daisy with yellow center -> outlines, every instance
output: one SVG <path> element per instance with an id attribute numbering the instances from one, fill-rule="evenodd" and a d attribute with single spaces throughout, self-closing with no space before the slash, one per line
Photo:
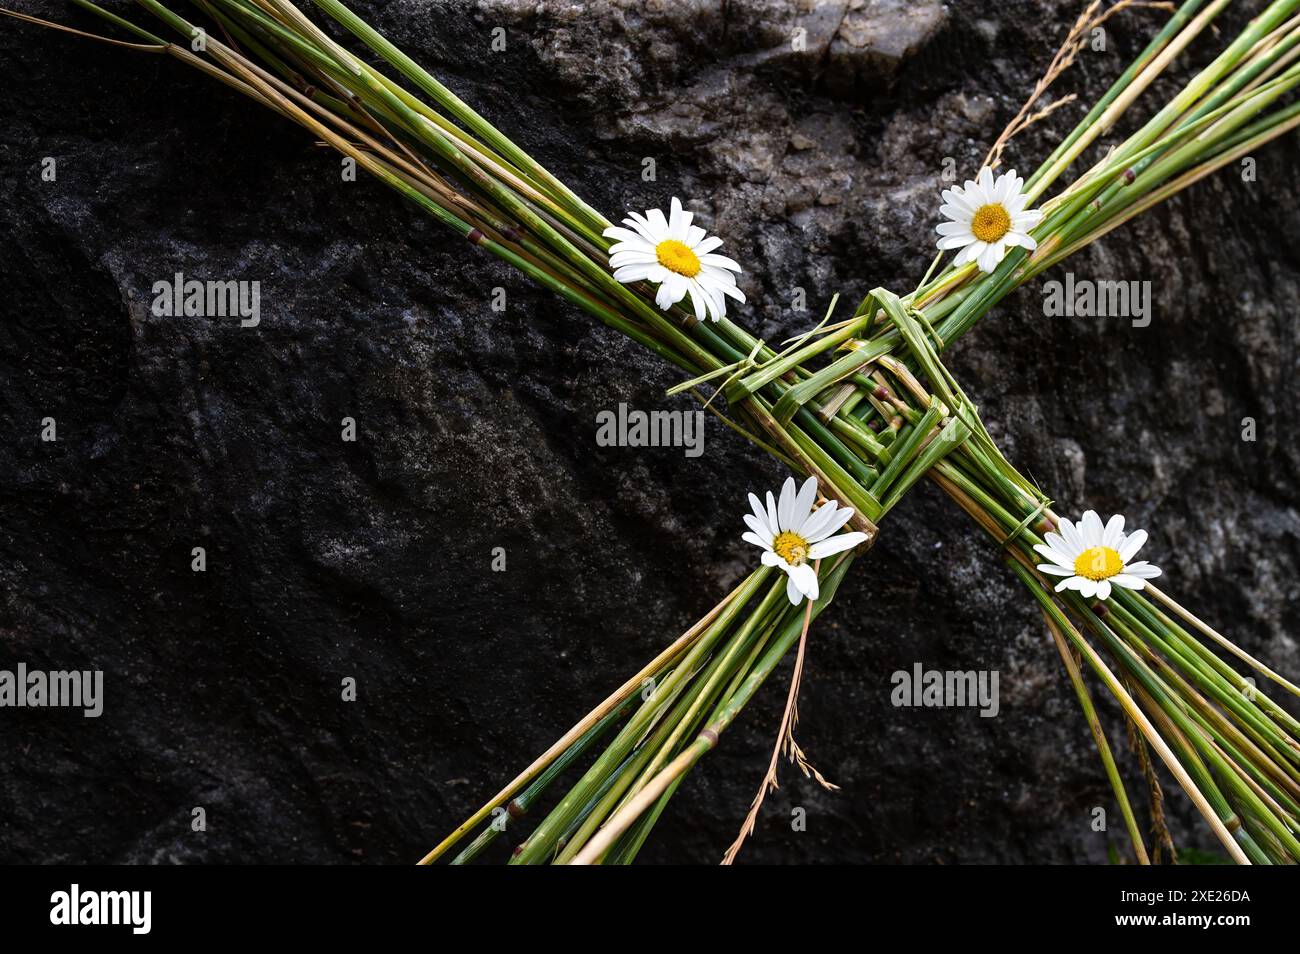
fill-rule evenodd
<path id="1" fill-rule="evenodd" d="M 744 517 L 749 530 L 742 535 L 743 539 L 763 549 L 761 560 L 764 565 L 780 567 L 787 576 L 787 596 L 793 605 L 798 605 L 805 597 L 814 601 L 819 595 L 818 576 L 812 564 L 819 559 L 850 549 L 864 542 L 868 535 L 856 531 L 834 536 L 854 516 L 854 510 L 830 501 L 813 510 L 817 494 L 817 479 L 810 476 L 798 489 L 793 478 L 787 478 L 778 501 L 770 491 L 766 493 L 766 504 L 751 492 L 749 499 L 753 512 Z"/>
<path id="2" fill-rule="evenodd" d="M 975 261 L 982 272 L 992 272 L 1002 260 L 1010 247 L 1021 246 L 1032 252 L 1038 246 L 1028 232 L 1042 220 L 1042 212 L 1024 210 L 1029 198 L 1022 192 L 1023 180 L 1012 170 L 994 179 L 992 171 L 986 167 L 981 170 L 977 180 L 967 180 L 965 186 L 944 190 L 941 213 L 951 219 L 936 227 L 940 237 L 938 247 L 942 250 L 961 249 L 953 263 L 959 266 Z"/>
<path id="3" fill-rule="evenodd" d="M 656 304 L 666 312 L 689 293 L 696 318 L 717 321 L 725 316 L 728 296 L 743 304 L 745 297 L 736 285 L 735 273 L 741 272 L 740 266 L 730 258 L 714 253 L 723 244 L 720 238 L 708 236 L 704 229 L 692 224 L 693 213 L 685 211 L 679 199 L 673 197 L 668 217 L 659 209 L 648 210 L 644 215 L 632 212 L 623 221 L 623 227 L 609 227 L 603 236 L 617 240 L 610 248 L 610 264 L 615 279 L 626 284 L 647 281 L 657 284 Z"/>
<path id="4" fill-rule="evenodd" d="M 1057 593 L 1071 588 L 1086 598 L 1108 599 L 1114 585 L 1140 591 L 1145 585 L 1145 580 L 1157 577 L 1161 572 L 1159 568 L 1144 561 L 1130 562 L 1148 538 L 1144 529 L 1127 535 L 1123 532 L 1125 517 L 1115 514 L 1104 525 L 1096 511 L 1088 510 L 1076 525 L 1067 519 L 1060 519 L 1058 531 L 1045 534 L 1045 544 L 1035 545 L 1034 549 L 1051 562 L 1037 566 L 1044 573 L 1063 578 L 1056 586 Z"/>

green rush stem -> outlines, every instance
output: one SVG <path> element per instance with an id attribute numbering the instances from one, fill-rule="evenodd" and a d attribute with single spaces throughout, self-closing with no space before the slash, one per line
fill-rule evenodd
<path id="1" fill-rule="evenodd" d="M 150 42 L 165 46 L 171 45 L 165 40 L 118 15 L 88 0 L 71 0 L 74 4 L 119 27 L 137 36 Z"/>
<path id="2" fill-rule="evenodd" d="M 1249 154 L 1259 146 L 1300 126 L 1300 103 L 1296 103 L 1248 128 L 1249 138 L 1242 138 L 1241 134 L 1232 138 L 1233 148 L 1220 153 L 1126 208 L 1123 212 L 1100 224 L 1095 224 L 1087 236 L 1063 248 L 1058 248 L 1029 270 L 1026 277 L 1031 278 L 1054 265 L 1138 215 L 1233 161 Z"/>
<path id="3" fill-rule="evenodd" d="M 1066 641 L 1065 637 L 1051 615 L 1044 611 L 1043 616 L 1050 634 L 1061 658 L 1102 760 L 1105 773 L 1118 802 L 1138 863 L 1149 866 L 1150 862 L 1139 827 L 1111 749 L 1092 700 L 1072 651 Z"/>
<path id="4" fill-rule="evenodd" d="M 1227 764 L 1221 754 L 1205 744 L 1203 738 L 1181 707 L 1174 700 L 1172 690 L 1116 633 L 1113 628 L 1096 615 L 1082 598 L 1075 594 L 1063 594 L 1065 602 L 1072 607 L 1094 633 L 1105 642 L 1109 650 L 1139 682 L 1142 687 L 1200 757 L 1188 761 L 1189 770 L 1198 780 L 1211 803 L 1220 811 L 1220 816 L 1226 823 L 1235 816 L 1234 810 L 1213 780 L 1201 760 L 1208 762 L 1223 783 L 1258 815 L 1276 835 L 1276 829 L 1285 827 Z M 1237 836 L 1247 853 L 1251 850 L 1243 840 L 1244 830 L 1239 829 Z M 1293 857 L 1300 857 L 1300 842 L 1296 842 Z M 1287 833 L 1288 845 L 1296 840 Z"/>
<path id="5" fill-rule="evenodd" d="M 1230 71 L 1261 37 L 1267 34 L 1286 16 L 1300 4 L 1300 0 L 1275 0 L 1268 10 L 1255 19 L 1215 60 L 1185 86 L 1182 91 L 1112 154 L 1104 160 L 1104 167 L 1123 167 L 1131 163 L 1134 157 L 1158 139 L 1196 104 L 1201 100 L 1216 82 Z M 1094 174 L 1095 170 L 1078 182 L 1058 208 L 1052 208 L 1040 228 L 1046 234 L 1056 234 L 1063 224 L 1069 222 L 1068 229 L 1074 229 L 1123 185 L 1112 184 L 1099 204 L 1093 201 L 1106 186 L 1104 177 Z"/>
<path id="6" fill-rule="evenodd" d="M 1072 625 L 1033 574 L 1018 561 L 1012 560 L 1007 563 L 1030 591 L 1041 607 L 1067 636 L 1114 697 L 1118 700 L 1152 747 L 1173 773 L 1231 856 L 1240 863 L 1250 863 L 1243 847 L 1229 830 L 1221 814 L 1234 822 L 1235 818 L 1220 797 L 1218 805 L 1211 803 L 1161 735 L 1093 648 Z"/>
<path id="7" fill-rule="evenodd" d="M 595 742 L 601 738 L 632 706 L 637 698 L 633 695 L 609 712 L 591 727 L 555 760 L 522 792 L 501 809 L 504 813 L 487 826 L 482 833 L 452 860 L 451 865 L 463 865 L 473 860 L 501 834 L 505 832 L 511 820 L 524 816 L 534 803 L 547 789 L 557 776 L 563 772 Z"/>
<path id="8" fill-rule="evenodd" d="M 675 747 L 681 732 L 697 723 L 703 716 L 702 710 L 721 688 L 721 683 L 729 677 L 740 655 L 768 624 L 768 618 L 786 601 L 784 581 L 778 578 L 770 587 L 757 611 L 748 616 L 736 634 L 728 638 L 727 646 L 695 675 L 689 688 L 678 698 L 674 710 L 664 719 L 648 742 L 641 746 L 619 781 L 608 789 L 598 804 L 556 858 L 556 864 L 565 864 L 576 855 L 595 831 L 618 806 L 637 794 L 660 761 L 660 756 Z"/>
<path id="9" fill-rule="evenodd" d="M 1166 627 L 1185 643 L 1189 645 L 1233 685 L 1241 692 L 1255 687 L 1201 643 L 1180 624 L 1157 606 L 1140 602 L 1133 608 L 1147 614 L 1160 625 Z M 1215 642 L 1250 666 L 1276 682 L 1283 689 L 1299 694 L 1296 687 L 1271 670 L 1179 607 L 1180 615 L 1191 620 Z M 1300 734 L 1300 723 L 1266 694 L 1255 690 L 1255 698 L 1262 700 L 1261 708 L 1293 734 Z M 1172 602 L 1160 591 L 1148 583 L 1144 593 L 1150 593 L 1155 600 L 1167 606 Z M 1294 743 L 1299 750 L 1300 743 Z"/>
<path id="10" fill-rule="evenodd" d="M 533 863 L 540 861 L 609 771 L 622 762 L 667 704 L 676 689 L 699 665 L 766 581 L 772 570 L 764 565 L 753 572 L 726 608 L 693 645 L 687 656 L 638 711 L 597 761 L 524 843 L 512 862 Z"/>
<path id="11" fill-rule="evenodd" d="M 576 864 L 591 864 L 603 855 L 607 847 L 705 755 L 717 745 L 718 739 L 770 675 L 774 668 L 800 638 L 804 626 L 803 613 L 798 613 L 789 621 L 733 695 L 715 711 L 707 727 L 666 767 L 662 770 L 639 792 L 637 796 L 614 816 L 570 863 Z M 812 606 L 812 616 L 814 620 L 831 602 L 852 560 L 852 555 L 847 555 L 828 572 L 820 597 Z"/>
<path id="12" fill-rule="evenodd" d="M 683 734 L 703 716 L 705 707 L 726 689 L 726 685 L 744 676 L 745 670 L 739 666 L 742 655 L 752 657 L 756 648 L 764 645 L 779 622 L 779 616 L 771 614 L 785 598 L 785 582 L 778 578 L 773 585 L 767 600 L 756 614 L 730 640 L 706 673 L 699 691 L 693 695 L 690 706 L 663 742 L 655 746 L 656 752 L 623 797 L 620 806 L 637 793 L 677 749 Z"/>
<path id="13" fill-rule="evenodd" d="M 1278 727 L 1261 712 L 1255 708 L 1247 697 L 1232 687 L 1216 672 L 1177 640 L 1168 640 L 1164 638 L 1123 605 L 1117 602 L 1110 612 L 1130 636 L 1130 642 L 1136 644 L 1152 643 L 1159 647 L 1164 657 L 1175 662 L 1184 674 L 1236 716 L 1246 731 L 1260 745 L 1269 750 L 1285 767 L 1288 756 L 1291 761 L 1300 763 L 1300 755 L 1286 746 L 1285 736 L 1278 731 Z M 1294 776 L 1300 782 L 1300 773 Z"/>
<path id="14" fill-rule="evenodd" d="M 1026 182 L 1025 188 L 1032 199 L 1042 194 L 1098 136 L 1104 134 L 1110 123 L 1099 122 L 1120 96 L 1133 87 L 1134 82 L 1182 31 L 1206 0 L 1187 0 L 1170 18 L 1163 28 L 1068 136 L 1057 147 Z M 1181 45 L 1186 45 L 1196 33 L 1181 38 Z M 1134 96 L 1149 84 L 1150 79 L 1133 92 Z M 1217 4 L 1218 9 L 1222 9 L 1223 4 Z"/>
<path id="15" fill-rule="evenodd" d="M 356 36 L 410 80 L 450 111 L 473 132 L 491 145 L 499 153 L 558 198 L 575 213 L 586 219 L 589 226 L 599 233 L 611 224 L 544 168 L 403 52 L 338 0 L 311 0 L 314 4 Z"/>
<path id="16" fill-rule="evenodd" d="M 574 265 L 586 279 L 628 308 L 650 327 L 664 345 L 685 356 L 701 371 L 716 367 L 716 360 L 628 287 L 613 279 L 603 265 L 594 261 L 512 191 L 501 184 L 471 159 L 440 129 L 426 123 L 367 66 L 330 41 L 295 8 L 283 0 L 267 0 L 280 8 L 292 12 L 304 28 L 338 58 L 342 67 L 341 74 L 361 83 L 365 91 L 382 102 L 386 109 L 402 119 L 408 129 L 423 132 L 421 139 L 462 176 L 528 229 L 541 237 Z M 154 0 L 136 0 L 189 36 L 195 28 Z M 572 292 L 553 281 L 543 281 L 545 286 L 578 303 Z M 457 230 L 468 236 L 469 226 L 457 219 Z M 347 153 L 346 145 L 332 138 L 331 145 Z M 637 340 L 644 345 L 651 338 L 643 332 L 638 332 Z M 526 273 L 537 280 L 536 271 L 525 268 Z M 597 315 L 608 324 L 606 315 Z M 210 49 L 216 41 L 209 41 Z"/>
<path id="17" fill-rule="evenodd" d="M 611 857 L 601 863 L 630 864 L 684 778 L 679 776 L 666 790 L 655 804 L 617 844 Z M 742 664 L 736 668 L 731 682 L 723 692 L 719 708 L 733 695 L 751 672 L 764 649 L 770 644 L 775 626 L 769 626 L 760 638 L 754 642 L 749 654 Z M 711 718 L 716 718 L 716 710 Z"/>
<path id="18" fill-rule="evenodd" d="M 1240 728 L 1199 694 L 1196 689 L 1148 647 L 1143 648 L 1149 664 L 1161 671 L 1178 690 L 1181 699 L 1186 700 L 1188 714 L 1224 751 L 1230 764 L 1247 773 L 1262 787 L 1267 789 L 1275 800 L 1286 803 L 1287 807 L 1277 806 L 1282 812 L 1300 813 L 1300 804 L 1296 803 L 1293 796 L 1300 794 L 1294 780 L 1278 770 L 1279 763 L 1254 743 Z"/>

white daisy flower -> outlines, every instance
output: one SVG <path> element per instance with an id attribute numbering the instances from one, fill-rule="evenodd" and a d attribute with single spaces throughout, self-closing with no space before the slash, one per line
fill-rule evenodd
<path id="1" fill-rule="evenodd" d="M 1076 590 L 1086 598 L 1109 599 L 1113 585 L 1140 591 L 1145 585 L 1145 580 L 1159 576 L 1162 570 L 1146 561 L 1130 562 L 1148 538 L 1145 530 L 1138 530 L 1131 534 L 1123 533 L 1125 518 L 1117 513 L 1104 525 L 1096 511 L 1088 510 L 1076 525 L 1063 517 L 1059 523 L 1059 531 L 1045 533 L 1046 544 L 1036 544 L 1033 549 L 1051 562 L 1037 566 L 1044 573 L 1063 578 L 1056 587 L 1057 592 L 1069 589 Z"/>
<path id="2" fill-rule="evenodd" d="M 1019 245 L 1032 252 L 1038 245 L 1028 232 L 1042 220 L 1042 211 L 1025 211 L 1028 198 L 1022 191 L 1024 181 L 1012 170 L 995 178 L 991 170 L 986 167 L 980 170 L 977 181 L 968 180 L 964 186 L 942 191 L 944 203 L 939 211 L 951 220 L 938 225 L 937 230 L 941 237 L 937 243 L 940 250 L 962 249 L 953 262 L 957 266 L 976 261 L 981 272 L 992 272 L 1003 259 L 1009 247 Z"/>
<path id="3" fill-rule="evenodd" d="M 624 227 L 610 226 L 602 235 L 617 240 L 610 250 L 610 264 L 615 279 L 625 284 L 646 281 L 657 283 L 656 304 L 666 312 L 689 293 L 697 320 L 719 320 L 726 315 L 726 296 L 743 303 L 745 299 L 732 272 L 741 273 L 741 267 L 731 259 L 713 252 L 723 244 L 720 238 L 708 236 L 704 229 L 691 224 L 694 213 L 684 210 L 680 201 L 674 196 L 668 218 L 658 209 L 648 210 L 644 216 L 631 212 L 623 221 Z"/>
<path id="4" fill-rule="evenodd" d="M 798 605 L 804 597 L 814 601 L 819 595 L 818 576 L 811 562 L 856 546 L 867 540 L 867 534 L 858 531 L 831 536 L 853 517 L 854 510 L 829 501 L 816 510 L 812 510 L 817 494 L 817 479 L 811 476 L 796 490 L 795 480 L 787 477 L 778 502 L 770 491 L 766 493 L 766 505 L 753 493 L 748 496 L 754 513 L 745 515 L 744 519 L 750 530 L 742 535 L 743 539 L 763 549 L 762 564 L 780 567 L 787 575 L 787 596 L 792 604 Z"/>

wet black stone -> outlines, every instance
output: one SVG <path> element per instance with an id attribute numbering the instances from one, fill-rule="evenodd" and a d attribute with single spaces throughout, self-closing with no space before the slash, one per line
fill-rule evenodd
<path id="1" fill-rule="evenodd" d="M 713 421 L 704 456 L 595 446 L 595 413 L 615 406 L 690 408 L 663 395 L 679 376 L 368 181 L 342 182 L 338 158 L 283 121 L 176 63 L 6 21 L 0 31 L 7 86 L 0 100 L 0 373 L 4 451 L 0 459 L 0 666 L 105 669 L 105 713 L 0 710 L 0 861 L 411 862 L 722 595 L 754 559 L 739 537 L 745 492 L 778 484 L 781 469 Z M 747 268 L 740 320 L 773 341 L 809 326 L 837 291 L 846 309 L 879 284 L 906 291 L 928 265 L 943 160 L 969 175 L 1048 60 L 1079 4 L 1006 2 L 824 4 L 797 55 L 790 4 L 398 3 L 356 7 L 599 208 L 611 214 L 685 198 Z M 1229 169 L 1100 242 L 1064 266 L 1082 277 L 1153 281 L 1154 321 L 1044 318 L 1038 286 L 1018 291 L 948 356 L 1008 456 L 1070 511 L 1121 510 L 1153 534 L 1147 550 L 1188 605 L 1288 674 L 1300 671 L 1292 625 L 1297 616 L 1296 314 L 1300 313 L 1295 136 L 1259 152 L 1255 183 Z M 1083 719 L 1041 621 L 992 546 L 931 487 L 921 487 L 893 514 L 812 638 L 798 738 L 839 792 L 828 794 L 787 767 L 744 861 L 1099 862 L 1124 836 Z M 732 839 L 764 770 L 785 692 L 774 681 L 682 788 L 641 857 L 646 861 L 715 862 Z M 919 662 L 928 668 L 1000 670 L 1002 712 L 894 709 L 889 675 Z M 152 285 L 175 274 L 262 282 L 262 324 L 152 315 Z M 1107 53 L 1086 53 L 1059 88 L 1092 102 L 1157 27 L 1156 13 L 1112 20 Z M 1076 104 L 1012 144 L 1008 162 L 1027 172 L 1082 113 Z M 1166 786 L 1179 844 L 1213 847 L 1184 797 Z M 21 8 L 90 29 L 100 26 L 68 4 L 39 0 Z M 1090 830 L 1096 805 L 1112 811 L 1110 835 Z M 40 442 L 42 418 L 58 420 L 58 443 Z M 193 807 L 206 808 L 207 833 L 190 832 Z M 57 159 L 57 182 L 40 180 L 42 157 Z M 792 808 L 807 809 L 807 832 L 791 832 Z M 1123 749 L 1123 726 L 1107 705 L 1113 744 Z M 1244 417 L 1257 420 L 1258 441 L 1240 440 Z M 207 551 L 207 572 L 189 570 L 196 546 Z M 341 441 L 342 418 L 355 418 L 358 440 Z M 356 679 L 358 701 L 341 701 L 343 679 Z M 493 288 L 506 289 L 506 312 L 491 310 Z M 506 572 L 489 570 L 496 546 L 507 554 Z M 490 51 L 499 25 L 508 49 Z"/>

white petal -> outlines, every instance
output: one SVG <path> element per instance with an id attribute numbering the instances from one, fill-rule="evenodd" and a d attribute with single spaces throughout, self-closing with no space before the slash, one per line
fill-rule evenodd
<path id="1" fill-rule="evenodd" d="M 1013 227 L 1018 231 L 1024 231 L 1032 229 L 1040 223 L 1044 216 L 1040 210 L 1027 210 L 1018 212 L 1013 217 Z"/>
<path id="2" fill-rule="evenodd" d="M 1005 209 L 1011 214 L 1014 222 L 1017 215 L 1022 213 L 1029 200 L 1029 195 L 1018 192 L 1004 203 Z"/>
<path id="3" fill-rule="evenodd" d="M 803 595 L 799 590 L 792 576 L 787 575 L 786 593 L 789 600 L 792 605 L 797 606 L 803 601 Z"/>
<path id="4" fill-rule="evenodd" d="M 808 562 L 795 567 L 790 571 L 790 575 L 798 589 L 807 597 L 812 600 L 816 600 L 819 595 L 819 584 L 817 574 L 813 567 Z"/>
<path id="5" fill-rule="evenodd" d="M 664 311 L 670 310 L 675 303 L 681 299 L 682 295 L 678 295 L 674 297 L 673 284 L 669 281 L 665 280 L 659 286 L 656 292 L 656 304 Z"/>
<path id="6" fill-rule="evenodd" d="M 1051 562 L 1072 573 L 1074 572 L 1074 560 L 1055 550 L 1042 544 L 1035 544 L 1033 549 Z"/>
<path id="7" fill-rule="evenodd" d="M 820 559 L 856 547 L 868 539 L 867 534 L 857 531 L 829 538 L 812 545 L 808 552 L 809 559 Z"/>
<path id="8" fill-rule="evenodd" d="M 1143 529 L 1139 529 L 1132 534 L 1126 537 L 1118 551 L 1122 561 L 1126 564 L 1131 560 L 1145 543 L 1148 537 L 1147 532 Z"/>
<path id="9" fill-rule="evenodd" d="M 736 286 L 736 276 L 719 266 L 702 263 L 700 270 L 696 277 L 701 283 L 711 286 Z"/>
<path id="10" fill-rule="evenodd" d="M 1064 577 L 1072 576 L 1074 572 L 1073 569 L 1066 568 L 1055 564 L 1038 564 L 1037 569 L 1049 575 Z"/>
<path id="11" fill-rule="evenodd" d="M 1083 515 L 1081 522 L 1085 549 L 1102 545 L 1102 540 L 1104 529 L 1099 516 L 1095 510 L 1086 510 Z"/>
<path id="12" fill-rule="evenodd" d="M 1076 557 L 1088 547 L 1084 544 L 1082 535 L 1073 522 L 1066 518 L 1060 518 L 1058 528 L 1068 547 L 1067 554 Z"/>
<path id="13" fill-rule="evenodd" d="M 757 517 L 763 526 L 765 531 L 770 533 L 775 537 L 776 530 L 771 525 L 768 520 L 766 508 L 761 500 L 754 493 L 748 493 L 748 499 L 753 511 L 753 515 Z"/>
<path id="14" fill-rule="evenodd" d="M 709 265 L 738 272 L 743 271 L 740 265 L 732 259 L 722 255 L 714 254 L 698 255 L 702 264 Z"/>
<path id="15" fill-rule="evenodd" d="M 1080 577 L 1074 577 L 1080 582 L 1076 588 L 1084 598 L 1091 598 L 1096 595 L 1098 587 L 1097 581 Z"/>
<path id="16" fill-rule="evenodd" d="M 646 219 L 655 234 L 666 238 L 671 236 L 671 229 L 662 211 L 658 209 L 647 210 Z"/>
<path id="17" fill-rule="evenodd" d="M 706 317 L 705 311 L 708 298 L 707 294 L 698 282 L 692 282 L 690 288 L 690 296 L 696 321 L 704 321 Z"/>
<path id="18" fill-rule="evenodd" d="M 1134 590 L 1140 590 L 1144 588 L 1145 584 L 1144 580 L 1136 576 L 1126 573 L 1121 573 L 1109 578 L 1109 580 L 1112 584 Z"/>
<path id="19" fill-rule="evenodd" d="M 790 529 L 796 532 L 801 531 L 811 515 L 813 505 L 816 499 L 818 485 L 816 477 L 810 475 L 799 488 L 794 505 L 793 522 Z"/>
<path id="20" fill-rule="evenodd" d="M 1160 568 L 1145 561 L 1139 561 L 1124 567 L 1124 574 L 1143 579 L 1151 579 L 1163 575 Z"/>
<path id="21" fill-rule="evenodd" d="M 990 273 L 994 271 L 1002 259 L 1004 252 L 1004 247 L 999 243 L 986 244 L 984 251 L 978 255 L 978 266 L 981 272 Z"/>
<path id="22" fill-rule="evenodd" d="M 753 514 L 745 514 L 744 519 L 745 523 L 755 535 L 769 542 L 760 545 L 770 549 L 770 542 L 774 536 L 767 527 L 765 520 L 761 520 Z"/>
<path id="23" fill-rule="evenodd" d="M 761 562 L 766 566 L 779 566 L 783 568 L 788 572 L 789 566 L 785 560 L 778 554 L 771 550 L 765 550 L 761 557 Z"/>
<path id="24" fill-rule="evenodd" d="M 1063 555 L 1068 553 L 1069 547 L 1064 538 L 1057 531 L 1047 531 L 1044 535 L 1045 545 Z"/>
<path id="25" fill-rule="evenodd" d="M 743 540 L 764 549 L 766 553 L 771 547 L 766 538 L 754 532 L 747 531 L 742 534 L 742 540 Z"/>
<path id="26" fill-rule="evenodd" d="M 964 224 L 969 226 L 973 219 L 977 207 L 958 204 L 946 204 L 940 206 L 940 213 L 947 218 L 954 224 Z"/>
<path id="27" fill-rule="evenodd" d="M 681 202 L 675 195 L 671 200 L 669 217 L 668 221 L 670 238 L 681 242 L 685 238 L 690 222 L 689 213 L 685 213 Z"/>
<path id="28" fill-rule="evenodd" d="M 1102 539 L 1102 545 L 1117 551 L 1123 539 L 1123 530 L 1125 519 L 1122 514 L 1114 514 L 1107 522 L 1104 529 Z"/>
<path id="29" fill-rule="evenodd" d="M 653 224 L 645 217 L 633 212 L 624 221 L 632 228 L 648 243 L 653 247 L 658 245 L 666 236 L 666 228 L 657 230 Z M 662 212 L 658 216 L 662 220 Z"/>
<path id="30" fill-rule="evenodd" d="M 801 535 L 810 543 L 815 543 L 832 534 L 852 518 L 853 509 L 840 507 L 833 501 L 829 501 L 814 512 L 802 528 Z"/>
<path id="31" fill-rule="evenodd" d="M 987 244 L 980 240 L 976 240 L 965 247 L 954 259 L 954 264 L 958 266 L 964 265 L 976 261 L 983 252 L 988 248 Z"/>
<path id="32" fill-rule="evenodd" d="M 795 501 L 798 493 L 796 484 L 793 478 L 788 477 L 782 487 L 777 508 L 779 529 L 783 531 L 791 529 L 795 515 L 794 510 Z"/>
<path id="33" fill-rule="evenodd" d="M 945 205 L 940 208 L 941 213 L 955 219 L 964 218 L 967 222 L 972 218 L 978 207 L 965 193 L 961 187 L 943 190 L 941 194 Z M 946 211 L 949 207 L 953 211 Z"/>
<path id="34" fill-rule="evenodd" d="M 1111 593 L 1111 583 L 1107 580 L 1102 580 L 1097 582 L 1096 597 L 1100 600 L 1104 600 L 1108 599 Z"/>
<path id="35" fill-rule="evenodd" d="M 739 289 L 734 286 L 728 285 L 712 285 L 709 290 L 720 296 L 719 297 L 720 304 L 724 300 L 720 297 L 724 295 L 732 298 L 742 303 L 746 300 L 744 294 Z"/>
<path id="36" fill-rule="evenodd" d="M 969 223 L 958 221 L 947 221 L 939 224 L 936 228 L 936 232 L 941 235 L 960 235 L 962 234 L 971 235 L 971 230 Z"/>
<path id="37" fill-rule="evenodd" d="M 669 225 L 670 229 L 680 220 L 683 210 L 682 203 L 678 197 L 674 196 L 670 199 Z"/>
<path id="38" fill-rule="evenodd" d="M 705 285 L 705 304 L 708 311 L 710 319 L 715 322 L 721 320 L 725 315 L 725 299 L 719 294 L 715 293 Z"/>
<path id="39" fill-rule="evenodd" d="M 609 266 L 615 269 L 626 265 L 637 264 L 652 265 L 658 262 L 657 256 L 653 252 L 633 251 L 623 251 L 610 255 Z"/>
<path id="40" fill-rule="evenodd" d="M 649 244 L 641 234 L 632 230 L 615 226 L 611 226 L 602 233 L 605 237 L 616 239 L 621 243 L 626 243 L 632 245 L 645 244 Z"/>
<path id="41" fill-rule="evenodd" d="M 625 265 L 616 269 L 613 273 L 614 279 L 622 283 L 630 283 L 642 281 L 648 278 L 653 266 L 649 264 L 642 264 L 638 263 Z"/>
<path id="42" fill-rule="evenodd" d="M 1010 195 L 1014 193 L 1015 179 L 1014 175 L 1003 174 L 998 176 L 996 182 L 993 192 L 994 201 L 999 204 L 1005 207 Z"/>
<path id="43" fill-rule="evenodd" d="M 694 212 L 683 210 L 676 225 L 670 229 L 671 237 L 677 241 L 689 246 L 690 233 Z"/>

